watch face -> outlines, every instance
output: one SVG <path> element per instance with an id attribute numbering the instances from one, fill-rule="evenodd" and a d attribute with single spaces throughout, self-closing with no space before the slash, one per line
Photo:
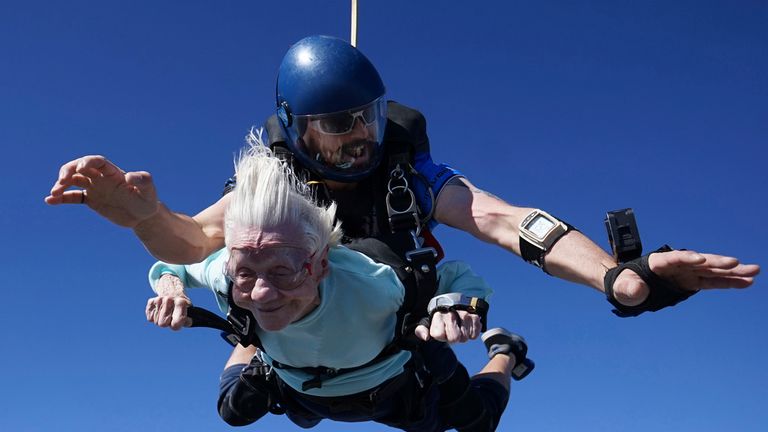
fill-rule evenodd
<path id="1" fill-rule="evenodd" d="M 551 221 L 542 215 L 537 215 L 526 228 L 539 239 L 542 240 L 545 238 L 547 233 L 553 228 L 555 224 Z"/>

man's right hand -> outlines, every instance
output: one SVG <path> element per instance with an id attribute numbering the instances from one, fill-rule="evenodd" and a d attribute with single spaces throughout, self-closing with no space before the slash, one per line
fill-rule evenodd
<path id="1" fill-rule="evenodd" d="M 157 193 L 150 174 L 146 172 L 125 172 L 101 155 L 91 155 L 72 160 L 61 167 L 58 179 L 45 199 L 48 205 L 71 204 L 85 204 L 98 213 L 117 225 L 132 228 L 153 216 L 158 212 L 160 205 L 157 199 Z M 82 188 L 78 190 L 67 190 L 71 187 Z"/>
<path id="2" fill-rule="evenodd" d="M 153 323 L 160 327 L 169 327 L 175 331 L 179 330 L 184 327 L 188 327 L 192 325 L 192 321 L 187 315 L 187 308 L 193 304 L 184 292 L 182 281 L 176 275 L 164 274 L 158 281 L 155 289 L 160 295 L 149 299 L 145 311 L 146 317 L 148 321 Z"/>

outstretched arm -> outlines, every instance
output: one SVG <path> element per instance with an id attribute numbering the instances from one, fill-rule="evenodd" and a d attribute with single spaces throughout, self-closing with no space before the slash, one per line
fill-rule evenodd
<path id="1" fill-rule="evenodd" d="M 187 315 L 187 308 L 192 304 L 184 288 L 208 288 L 215 294 L 218 305 L 222 312 L 226 314 L 228 310 L 226 298 L 228 290 L 227 282 L 222 269 L 228 258 L 227 252 L 223 249 L 211 255 L 202 262 L 190 265 L 176 265 L 158 262 L 151 267 L 148 276 L 150 284 L 157 296 L 149 299 L 145 309 L 147 320 L 154 323 L 160 327 L 169 327 L 173 330 L 178 330 L 191 324 L 190 320 Z"/>
<path id="2" fill-rule="evenodd" d="M 519 236 L 519 224 L 533 209 L 513 206 L 473 185 L 465 178 L 457 178 L 445 187 L 439 196 L 436 205 L 435 217 L 439 222 L 463 230 L 484 241 L 495 244 L 520 255 Z M 673 251 L 652 254 L 649 259 L 650 270 L 664 278 L 674 280 L 682 289 L 690 291 L 713 288 L 745 288 L 752 284 L 754 278 L 759 272 L 759 266 L 742 264 L 735 258 L 711 254 L 702 254 L 691 251 Z M 545 258 L 547 271 L 554 276 L 604 291 L 604 277 L 607 271 L 616 266 L 614 259 L 580 232 L 570 230 L 550 249 Z M 619 302 L 628 306 L 638 305 L 648 297 L 649 288 L 633 271 L 622 271 L 614 282 L 614 294 Z"/>
<path id="3" fill-rule="evenodd" d="M 193 263 L 201 261 L 212 252 L 223 246 L 223 218 L 228 199 L 227 195 L 194 217 L 173 212 L 159 201 L 151 174 L 142 171 L 126 172 L 102 156 L 93 155 L 72 160 L 61 167 L 58 178 L 45 200 L 49 205 L 72 204 L 84 204 L 115 224 L 133 229 L 135 233 L 152 255 L 161 260 L 174 263 Z"/>

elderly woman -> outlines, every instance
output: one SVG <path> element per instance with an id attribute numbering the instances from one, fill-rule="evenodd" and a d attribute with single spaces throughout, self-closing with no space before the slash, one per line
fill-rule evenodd
<path id="1" fill-rule="evenodd" d="M 198 265 L 180 266 L 157 263 L 150 272 L 150 280 L 159 296 L 148 303 L 147 318 L 160 324 L 157 317 L 163 316 L 164 299 L 177 298 L 182 286 L 208 286 L 216 293 L 221 309 L 227 311 L 229 294 L 235 305 L 250 312 L 258 324 L 257 332 L 262 348 L 237 346 L 222 373 L 219 411 L 223 419 L 234 426 L 254 422 L 269 411 L 283 410 L 290 419 L 301 427 L 312 427 L 325 418 L 342 421 L 374 421 L 407 430 L 494 430 L 507 403 L 511 370 L 525 361 L 526 346 L 523 339 L 502 329 L 493 329 L 483 336 L 491 359 L 483 370 L 471 379 L 446 344 L 429 342 L 420 350 L 399 350 L 381 355 L 395 335 L 396 314 L 403 302 L 405 289 L 394 270 L 338 243 L 342 233 L 335 221 L 335 207 L 315 204 L 306 186 L 265 147 L 256 145 L 240 157 L 236 170 L 238 181 L 225 217 L 226 247 Z M 421 328 L 420 338 L 465 342 L 480 335 L 481 322 L 477 315 L 464 311 L 436 314 L 429 329 Z M 451 262 L 440 265 L 438 294 L 458 292 L 471 297 L 487 298 L 491 289 L 463 263 Z M 318 378 L 317 370 L 324 370 L 320 382 L 307 386 Z"/>

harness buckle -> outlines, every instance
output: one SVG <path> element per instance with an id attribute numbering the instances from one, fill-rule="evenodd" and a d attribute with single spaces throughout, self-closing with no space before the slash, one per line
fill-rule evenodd
<path id="1" fill-rule="evenodd" d="M 431 260 L 435 259 L 438 255 L 436 250 L 432 247 L 422 247 L 406 252 L 405 255 L 406 261 L 416 264 L 427 260 Z"/>
<path id="2" fill-rule="evenodd" d="M 419 211 L 416 199 L 410 187 L 404 171 L 398 164 L 391 172 L 387 186 L 388 192 L 385 200 L 390 228 L 393 233 L 404 230 L 419 230 L 420 226 Z"/>
<path id="3" fill-rule="evenodd" d="M 233 326 L 235 331 L 241 335 L 248 335 L 251 325 L 251 321 L 250 317 L 246 314 L 241 315 L 232 313 L 232 308 L 227 315 L 227 319 Z"/>

